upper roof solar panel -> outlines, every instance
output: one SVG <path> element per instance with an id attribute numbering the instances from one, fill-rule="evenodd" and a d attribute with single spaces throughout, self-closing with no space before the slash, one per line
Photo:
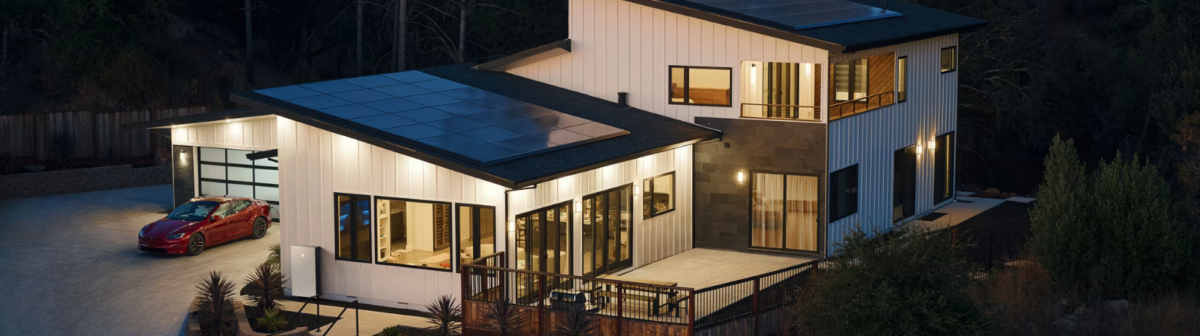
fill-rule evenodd
<path id="1" fill-rule="evenodd" d="M 750 17 L 788 27 L 796 30 L 902 16 L 902 13 L 896 12 L 846 0 L 674 0 L 680 2 L 688 2 Z"/>
<path id="2" fill-rule="evenodd" d="M 326 114 L 390 133 L 487 165 L 623 135 L 630 133 L 622 129 L 497 94 L 417 71 L 402 72 L 259 90 L 255 92 Z"/>

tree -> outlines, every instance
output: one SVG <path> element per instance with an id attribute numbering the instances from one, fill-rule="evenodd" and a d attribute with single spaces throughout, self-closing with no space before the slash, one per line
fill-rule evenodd
<path id="1" fill-rule="evenodd" d="M 1094 227 L 1089 223 L 1086 190 L 1086 172 L 1076 153 L 1073 140 L 1062 141 L 1059 136 L 1055 136 L 1049 154 L 1045 159 L 1044 181 L 1039 187 L 1038 200 L 1029 217 L 1032 223 L 1033 238 L 1030 243 L 1033 253 L 1038 256 L 1038 260 L 1049 272 L 1055 283 L 1060 285 L 1062 290 L 1077 290 L 1075 280 L 1084 274 L 1091 242 L 1095 236 Z"/>
<path id="2" fill-rule="evenodd" d="M 971 298 L 970 291 L 976 283 L 973 273 L 978 269 L 964 257 L 963 246 L 953 246 L 949 235 L 931 233 L 905 225 L 898 227 L 887 237 L 873 238 L 860 229 L 853 229 L 839 246 L 839 254 L 828 268 L 822 268 L 812 289 L 801 289 L 799 294 L 807 298 L 799 301 L 793 309 L 797 328 L 827 336 L 852 335 L 989 335 L 989 325 L 983 313 Z"/>

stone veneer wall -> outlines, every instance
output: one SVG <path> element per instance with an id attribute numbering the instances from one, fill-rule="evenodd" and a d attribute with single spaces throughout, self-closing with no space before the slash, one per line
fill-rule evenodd
<path id="1" fill-rule="evenodd" d="M 825 246 L 827 182 L 827 128 L 826 124 L 761 120 L 695 117 L 696 123 L 723 131 L 721 141 L 704 143 L 694 145 L 694 247 L 699 248 L 710 248 L 745 251 L 750 249 L 750 183 L 754 171 L 819 176 L 818 194 L 820 213 L 818 219 L 820 246 Z M 746 181 L 739 183 L 735 177 L 740 170 L 746 173 Z"/>
<path id="2" fill-rule="evenodd" d="M 63 194 L 166 184 L 171 184 L 171 172 L 168 166 L 159 166 L 139 168 L 135 168 L 130 165 L 100 167 L 7 175 L 0 175 L 0 200 Z"/>

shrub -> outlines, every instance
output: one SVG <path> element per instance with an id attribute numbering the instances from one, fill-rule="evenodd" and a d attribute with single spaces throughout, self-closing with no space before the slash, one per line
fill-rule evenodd
<path id="1" fill-rule="evenodd" d="M 237 321 L 235 313 L 236 308 L 233 302 L 233 293 L 234 283 L 230 281 L 219 272 L 213 270 L 201 284 L 197 286 L 199 297 L 196 318 L 203 334 L 207 336 L 214 336 L 237 335 L 236 327 Z"/>
<path id="2" fill-rule="evenodd" d="M 396 327 L 397 326 L 393 326 L 383 329 L 382 332 L 378 335 L 383 336 L 401 336 L 403 335 L 400 328 Z"/>
<path id="3" fill-rule="evenodd" d="M 852 230 L 839 246 L 839 256 L 831 261 L 832 266 L 821 270 L 813 287 L 800 290 L 805 299 L 798 301 L 794 309 L 798 329 L 826 336 L 849 335 L 983 335 L 989 333 L 989 324 L 970 296 L 970 291 L 976 283 L 972 275 L 977 268 L 964 258 L 962 246 L 953 246 L 947 234 L 933 234 L 901 225 L 885 238 L 872 239 L 860 229 Z"/>
<path id="4" fill-rule="evenodd" d="M 527 323 L 526 316 L 520 312 L 517 306 L 513 304 L 507 299 L 501 299 L 485 306 L 482 312 L 482 317 L 486 321 L 484 327 L 493 334 L 497 336 L 509 336 L 516 335 L 524 329 Z"/>
<path id="5" fill-rule="evenodd" d="M 583 309 L 576 307 L 565 313 L 556 315 L 558 316 L 551 332 L 551 336 L 590 336 L 596 334 L 596 323 L 594 317 Z"/>
<path id="6" fill-rule="evenodd" d="M 259 327 L 265 328 L 270 332 L 274 332 L 282 329 L 286 327 L 288 323 L 288 321 L 279 309 L 268 309 L 263 312 L 263 316 L 256 319 L 256 322 Z"/>
<path id="7" fill-rule="evenodd" d="M 439 336 L 455 335 L 461 332 L 462 308 L 455 302 L 457 301 L 449 296 L 443 295 L 433 302 L 425 305 L 428 312 L 427 319 L 432 326 L 430 331 Z"/>
<path id="8" fill-rule="evenodd" d="M 1191 257 L 1194 240 L 1188 223 L 1176 219 L 1170 187 L 1153 165 L 1145 164 L 1135 155 L 1131 161 L 1122 158 L 1120 152 L 1110 164 L 1102 161 L 1092 175 L 1088 176 L 1077 159 L 1072 140 L 1062 141 L 1056 137 L 1046 160 L 1046 175 L 1030 218 L 1033 226 L 1032 251 L 1047 270 L 1056 287 L 1075 295 L 1083 301 L 1118 298 L 1126 296 L 1175 289 L 1187 283 L 1186 276 L 1193 264 Z"/>
<path id="9" fill-rule="evenodd" d="M 245 279 L 245 285 L 240 293 L 248 298 L 252 301 L 265 316 L 267 310 L 281 308 L 281 304 L 278 300 L 284 298 L 283 284 L 285 280 L 278 265 L 264 263 L 255 268 Z"/>
<path id="10" fill-rule="evenodd" d="M 62 169 L 72 168 L 77 152 L 78 146 L 76 136 L 68 131 L 60 131 L 53 136 L 52 141 L 52 149 L 57 168 Z"/>
<path id="11" fill-rule="evenodd" d="M 6 152 L 4 153 L 0 153 L 0 174 L 11 174 L 19 172 L 21 168 L 18 164 L 17 159 L 10 153 Z"/>
<path id="12" fill-rule="evenodd" d="M 281 244 L 275 244 L 270 246 L 269 247 L 270 253 L 265 263 L 270 264 L 277 266 L 281 265 Z"/>

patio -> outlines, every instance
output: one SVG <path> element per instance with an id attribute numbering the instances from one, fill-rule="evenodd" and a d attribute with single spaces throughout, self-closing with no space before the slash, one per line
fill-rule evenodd
<path id="1" fill-rule="evenodd" d="M 772 255 L 744 252 L 696 248 L 618 275 L 626 277 L 678 283 L 679 287 L 689 287 L 697 290 L 805 263 L 817 259 L 809 257 Z"/>

